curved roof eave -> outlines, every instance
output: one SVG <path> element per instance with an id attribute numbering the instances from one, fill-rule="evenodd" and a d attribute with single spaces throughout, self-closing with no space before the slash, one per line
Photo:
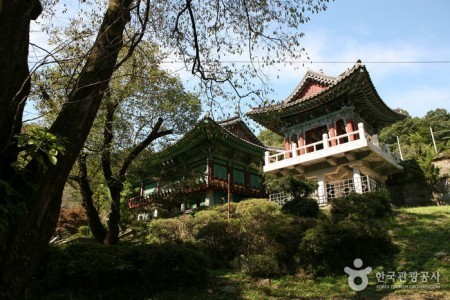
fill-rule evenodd
<path id="1" fill-rule="evenodd" d="M 236 148 L 251 154 L 260 153 L 264 152 L 266 148 L 262 146 L 242 139 L 231 132 L 209 117 L 205 117 L 190 131 L 188 133 L 175 143 L 157 154 L 157 161 L 160 162 L 168 159 L 189 150 L 206 141 L 219 140 L 232 145 Z M 208 126 L 211 126 L 212 131 L 216 131 L 215 133 L 208 130 Z"/>
<path id="2" fill-rule="evenodd" d="M 337 77 L 335 83 L 329 86 L 323 90 L 315 94 L 308 97 L 289 102 L 283 102 L 266 107 L 254 109 L 248 113 L 248 116 L 257 122 L 276 132 L 280 133 L 280 128 L 272 122 L 266 122 L 266 120 L 275 120 L 284 116 L 290 115 L 300 111 L 301 110 L 307 111 L 315 108 L 327 102 L 331 102 L 333 99 L 333 93 L 339 93 L 339 89 L 342 88 L 341 92 L 346 90 L 350 81 L 358 79 L 365 79 L 368 83 L 368 87 L 364 87 L 371 95 L 373 100 L 378 102 L 377 108 L 381 108 L 382 113 L 378 114 L 391 119 L 391 123 L 404 118 L 404 115 L 398 113 L 389 108 L 380 97 L 374 86 L 369 74 L 364 65 L 357 63 L 353 67 Z M 375 107 L 371 103 L 366 101 L 367 105 Z M 363 74 L 364 78 L 361 78 L 360 74 Z"/>

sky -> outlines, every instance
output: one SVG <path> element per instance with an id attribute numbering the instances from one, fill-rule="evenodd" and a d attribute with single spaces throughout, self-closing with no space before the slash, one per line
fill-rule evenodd
<path id="1" fill-rule="evenodd" d="M 328 9 L 312 16 L 310 21 L 301 27 L 301 31 L 305 33 L 303 44 L 311 61 L 302 66 L 276 66 L 282 71 L 267 70 L 268 81 L 274 92 L 266 97 L 270 100 L 282 101 L 293 91 L 308 69 L 319 71 L 321 68 L 326 75 L 337 76 L 352 66 L 359 58 L 365 65 L 379 94 L 389 107 L 406 109 L 413 117 L 422 117 L 430 110 L 438 108 L 450 109 L 450 16 L 450 0 L 337 0 L 328 4 Z M 179 71 L 178 75 L 189 86 L 190 76 L 187 72 Z M 31 36 L 31 41 L 42 39 L 38 29 Z"/>
<path id="2" fill-rule="evenodd" d="M 430 110 L 438 108 L 450 109 L 450 16 L 450 1 L 446 0 L 337 0 L 329 3 L 327 11 L 312 16 L 311 20 L 301 29 L 305 33 L 304 46 L 312 62 L 297 70 L 287 70 L 280 75 L 280 79 L 272 78 L 275 100 L 282 100 L 290 94 L 302 78 L 308 67 L 313 70 L 323 69 L 325 74 L 336 76 L 352 66 L 359 59 L 366 65 L 375 87 L 386 104 L 392 108 L 406 109 L 412 116 L 422 117 Z M 444 61 L 447 63 L 420 63 Z"/>

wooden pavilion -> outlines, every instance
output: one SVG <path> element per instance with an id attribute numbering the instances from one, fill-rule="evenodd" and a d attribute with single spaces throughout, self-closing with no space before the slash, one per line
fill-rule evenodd
<path id="1" fill-rule="evenodd" d="M 232 193 L 233 201 L 239 201 L 246 198 L 266 197 L 261 178 L 261 169 L 266 148 L 257 138 L 239 116 L 217 122 L 206 115 L 196 126 L 177 142 L 158 154 L 152 165 L 166 175 L 143 180 L 140 195 L 129 200 L 128 205 L 132 208 L 136 208 L 168 201 L 176 201 L 182 211 L 193 208 L 226 203 L 228 199 L 228 192 Z"/>
<path id="2" fill-rule="evenodd" d="M 275 152 L 266 151 L 265 156 L 264 172 L 282 175 L 289 173 L 301 178 L 316 179 L 319 185 L 317 196 L 320 204 L 324 204 L 331 198 L 345 195 L 351 192 L 363 193 L 377 189 L 384 183 L 388 175 L 403 171 L 397 160 L 385 145 L 380 144 L 377 134 L 382 128 L 404 118 L 405 116 L 389 108 L 378 95 L 365 66 L 359 60 L 353 67 L 336 77 L 326 75 L 321 72 L 308 71 L 295 89 L 283 102 L 269 106 L 255 108 L 247 114 L 255 121 L 285 138 L 285 150 Z"/>

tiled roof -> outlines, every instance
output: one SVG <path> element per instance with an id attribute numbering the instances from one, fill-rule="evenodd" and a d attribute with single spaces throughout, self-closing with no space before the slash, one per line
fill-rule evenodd
<path id="1" fill-rule="evenodd" d="M 340 97 L 347 94 L 351 95 L 351 101 L 353 101 L 361 108 L 370 111 L 371 115 L 376 119 L 384 126 L 404 118 L 404 116 L 394 111 L 387 106 L 380 97 L 377 92 L 364 65 L 358 61 L 353 67 L 336 77 L 327 76 L 320 73 L 309 71 L 307 73 L 301 82 L 286 100 L 277 104 L 263 107 L 253 108 L 247 115 L 254 120 L 259 123 L 275 132 L 282 134 L 282 127 L 287 125 L 281 120 L 287 116 L 298 115 L 305 113 L 322 106 L 332 103 Z M 327 85 L 324 89 L 312 95 L 297 99 L 308 80 L 314 80 Z"/>
<path id="2" fill-rule="evenodd" d="M 239 115 L 237 115 L 230 118 L 217 121 L 218 124 L 224 127 L 225 127 L 237 124 L 243 122 Z"/>
<path id="3" fill-rule="evenodd" d="M 337 79 L 336 77 L 329 76 L 324 74 L 320 72 L 316 72 L 309 69 L 305 75 L 302 80 L 297 86 L 294 90 L 284 101 L 285 102 L 290 102 L 297 99 L 298 97 L 303 91 L 307 86 L 307 82 L 312 80 L 313 81 L 320 83 L 326 86 L 329 86 L 335 83 Z"/>
<path id="4" fill-rule="evenodd" d="M 253 143 L 238 136 L 226 128 L 230 125 L 230 120 L 226 120 L 220 123 L 215 121 L 207 115 L 203 119 L 198 122 L 196 126 L 175 143 L 157 154 L 158 160 L 165 160 L 177 155 L 188 150 L 206 140 L 218 140 L 230 145 L 235 148 L 239 149 L 244 152 L 255 153 L 263 153 L 266 149 L 261 142 L 257 143 Z M 241 122 L 245 124 L 239 117 L 239 120 L 231 120 L 237 124 Z"/>
<path id="5" fill-rule="evenodd" d="M 229 131 L 231 131 L 233 127 L 239 127 L 245 134 L 245 135 L 249 140 L 249 142 L 259 145 L 264 147 L 264 146 L 261 142 L 256 136 L 253 132 L 241 118 L 239 115 L 237 115 L 230 118 L 218 121 L 217 122 L 219 125 L 223 127 Z"/>

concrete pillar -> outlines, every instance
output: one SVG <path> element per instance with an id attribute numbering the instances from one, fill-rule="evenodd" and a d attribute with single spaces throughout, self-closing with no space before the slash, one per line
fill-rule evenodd
<path id="1" fill-rule="evenodd" d="M 298 145 L 297 144 L 297 137 L 295 134 L 291 136 L 291 148 L 292 156 L 294 157 L 298 156 L 297 153 L 298 153 L 297 150 Z"/>
<path id="2" fill-rule="evenodd" d="M 319 203 L 322 203 L 326 202 L 326 190 L 325 175 L 319 175 L 317 176 L 318 186 L 318 191 Z"/>
<path id="3" fill-rule="evenodd" d="M 357 193 L 362 194 L 362 186 L 361 175 L 359 167 L 353 167 L 353 180 L 356 194 Z"/>
<path id="4" fill-rule="evenodd" d="M 377 146 L 381 146 L 379 144 L 379 138 L 377 134 L 373 134 L 375 135 L 372 135 L 372 139 L 373 143 Z"/>
<path id="5" fill-rule="evenodd" d="M 365 139 L 365 133 L 364 124 L 362 123 L 358 123 L 358 127 L 359 137 L 361 139 Z"/>
<path id="6" fill-rule="evenodd" d="M 325 133 L 322 136 L 323 148 L 325 149 L 329 148 L 328 135 L 329 134 Z"/>
<path id="7" fill-rule="evenodd" d="M 205 206 L 210 206 L 214 205 L 214 200 L 213 196 L 214 198 L 213 190 L 207 190 L 205 194 Z"/>
<path id="8" fill-rule="evenodd" d="M 269 151 L 265 151 L 265 155 L 264 159 L 265 163 L 266 166 L 270 164 L 269 158 L 270 154 L 270 153 Z"/>
<path id="9" fill-rule="evenodd" d="M 297 145 L 294 143 L 292 143 L 291 148 L 292 148 L 291 153 L 292 151 L 292 157 L 297 157 L 298 155 Z"/>
<path id="10" fill-rule="evenodd" d="M 290 141 L 289 137 L 285 137 L 285 146 L 286 154 L 286 158 L 291 158 L 291 154 L 290 149 L 291 151 Z"/>

